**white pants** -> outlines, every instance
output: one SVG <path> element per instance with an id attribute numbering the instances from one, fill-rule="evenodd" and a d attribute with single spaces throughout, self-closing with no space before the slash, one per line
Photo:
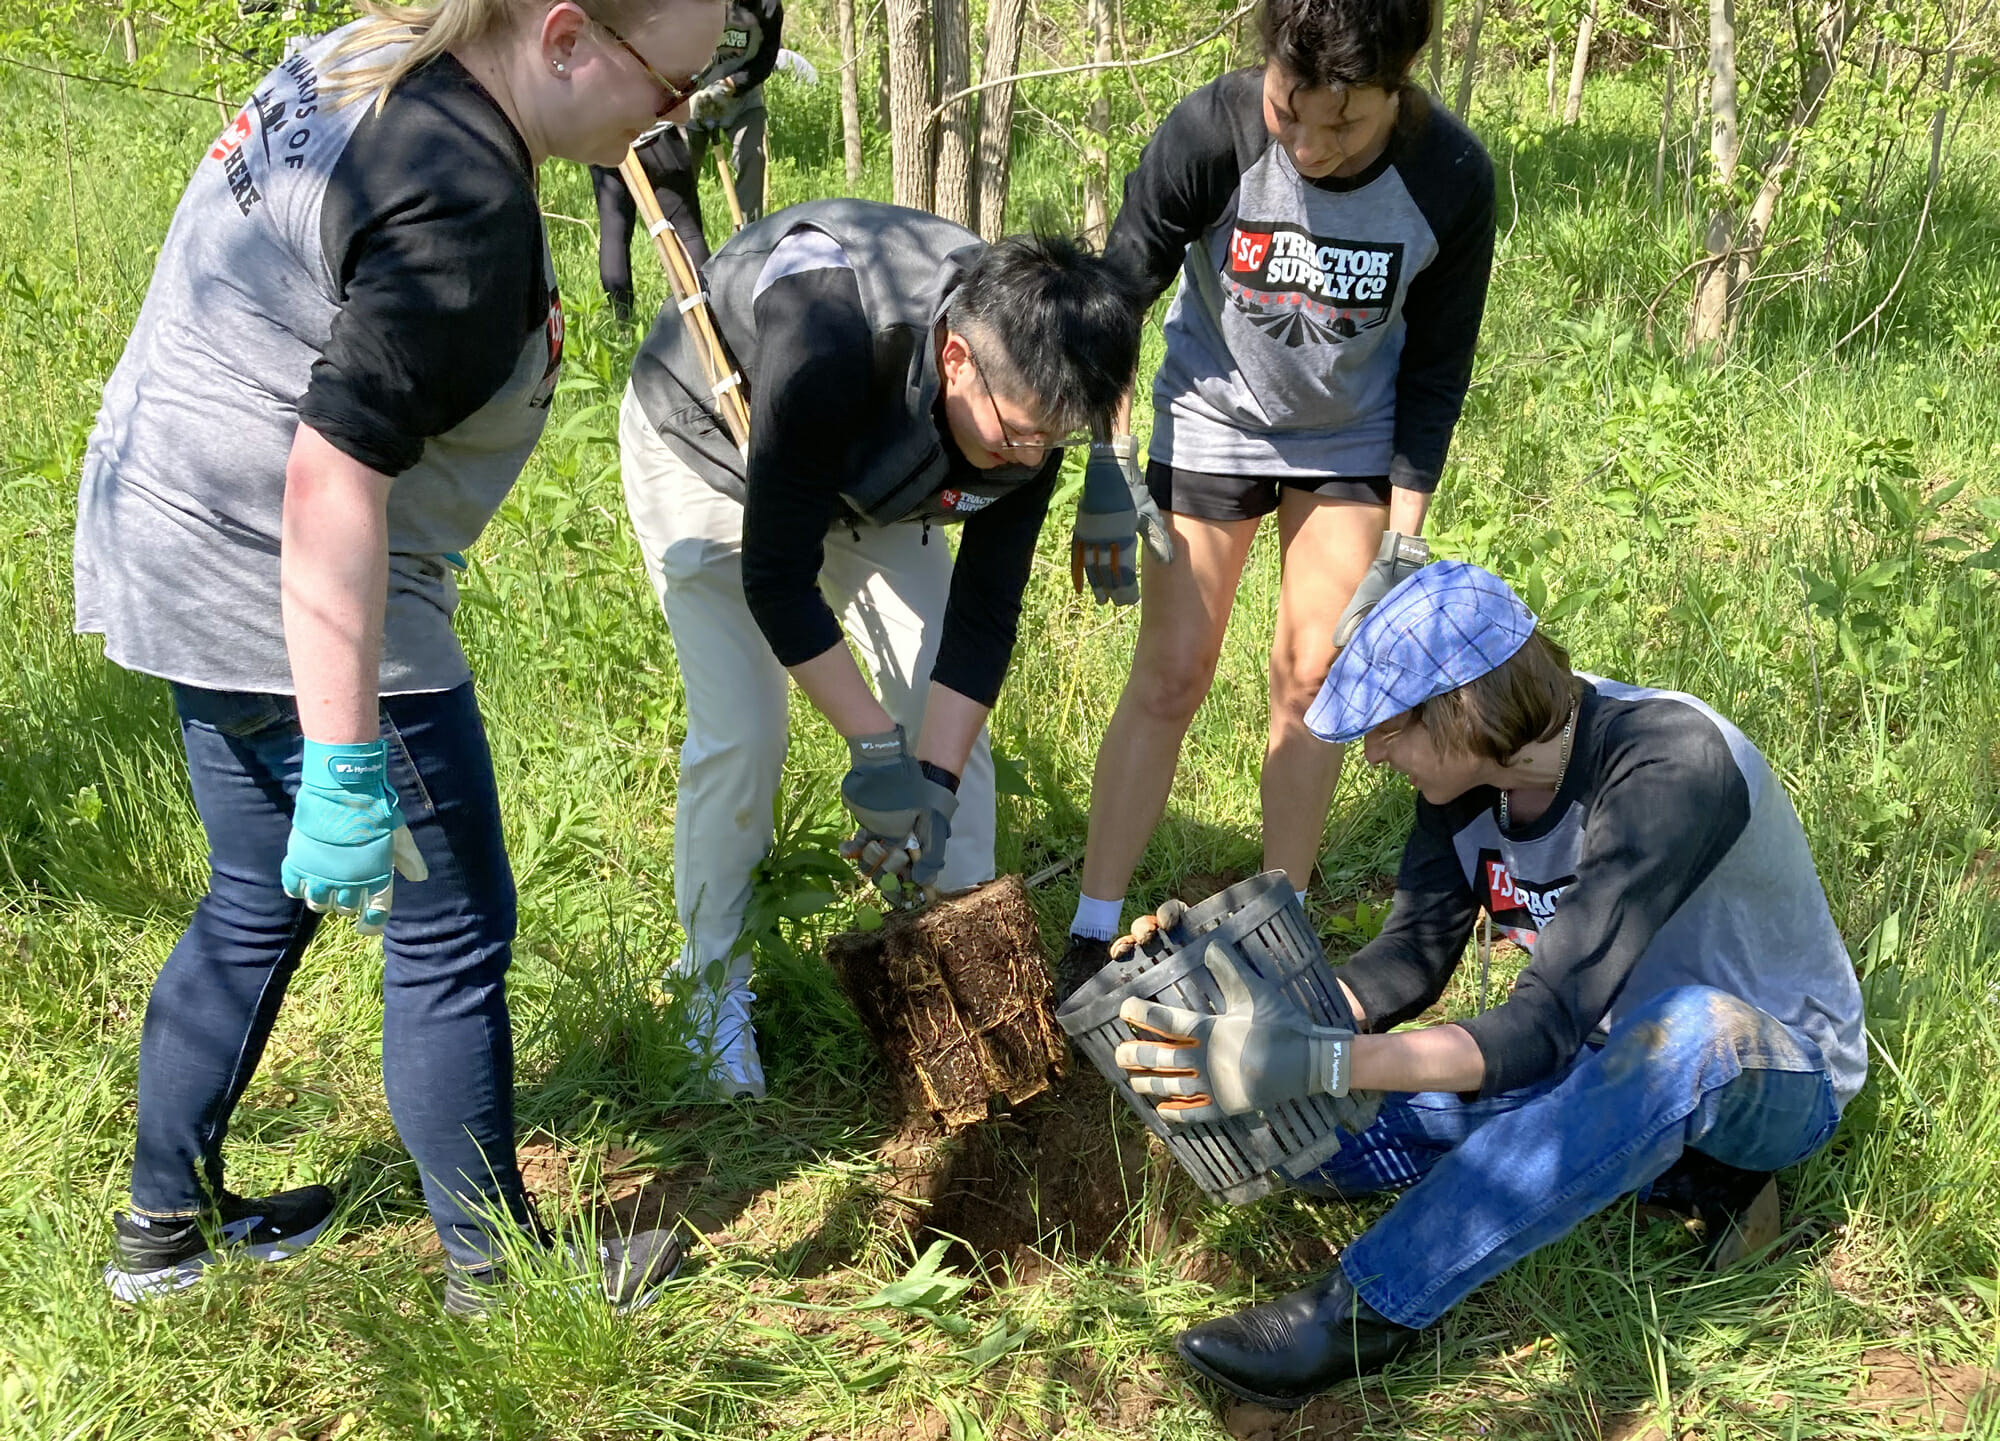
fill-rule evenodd
<path id="1" fill-rule="evenodd" d="M 712 962 L 725 959 L 729 979 L 747 979 L 752 961 L 734 951 L 750 895 L 751 871 L 773 844 L 773 806 L 787 749 L 787 677 L 749 611 L 741 571 L 742 506 L 705 483 L 660 439 L 628 386 L 620 411 L 620 453 L 625 496 L 647 569 L 667 619 L 688 702 L 675 822 L 675 895 L 686 943 L 677 968 L 698 975 Z M 862 526 L 855 533 L 838 526 L 827 536 L 820 588 L 871 672 L 881 702 L 914 741 L 919 733 L 951 582 L 952 558 L 941 534 L 924 541 L 920 525 Z M 988 736 L 982 728 L 964 770 L 940 883 L 945 890 L 974 885 L 994 876 L 995 790 Z"/>

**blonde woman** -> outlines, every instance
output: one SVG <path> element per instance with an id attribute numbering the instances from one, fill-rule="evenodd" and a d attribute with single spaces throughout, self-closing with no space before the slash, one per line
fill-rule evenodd
<path id="1" fill-rule="evenodd" d="M 248 1199 L 225 1189 L 221 1144 L 292 976 L 325 913 L 384 935 L 384 1090 L 450 1261 L 445 1304 L 454 1313 L 486 1309 L 498 1284 L 496 1227 L 505 1217 L 543 1236 L 526 1203 L 513 1151 L 511 1030 L 504 989 L 516 912 L 491 763 L 467 661 L 454 637 L 449 556 L 471 544 L 503 500 L 542 431 L 560 360 L 563 323 L 537 200 L 536 169 L 549 156 L 614 165 L 637 134 L 681 108 L 717 40 L 723 12 L 715 0 L 442 0 L 432 8 L 378 7 L 275 68 L 202 159 L 176 212 L 134 333 L 108 385 L 83 467 L 75 551 L 77 630 L 102 635 L 110 661 L 169 681 L 211 858 L 209 888 L 151 992 L 142 1036 L 131 1208 L 117 1219 L 107 1286 L 127 1301 L 184 1287 L 225 1252 L 283 1260 L 320 1237 L 336 1204 L 323 1185 Z M 606 1298 L 623 1310 L 643 1302 L 679 1262 L 678 1241 L 648 1232 L 601 1247 Z"/>

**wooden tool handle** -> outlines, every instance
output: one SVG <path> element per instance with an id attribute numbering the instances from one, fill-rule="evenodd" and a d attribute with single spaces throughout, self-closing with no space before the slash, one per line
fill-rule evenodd
<path id="1" fill-rule="evenodd" d="M 716 330 L 700 280 L 683 243 L 663 215 L 650 182 L 636 153 L 630 150 L 618 167 L 661 260 L 720 417 L 738 448 L 748 454 L 749 416 L 740 376 L 733 366 Z"/>

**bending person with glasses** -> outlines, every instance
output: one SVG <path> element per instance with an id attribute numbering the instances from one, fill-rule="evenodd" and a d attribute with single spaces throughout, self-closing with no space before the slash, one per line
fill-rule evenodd
<path id="1" fill-rule="evenodd" d="M 994 781 L 984 728 L 1012 656 L 1023 594 L 1064 447 L 1106 417 L 1132 380 L 1140 322 L 1124 272 L 1067 239 L 1013 236 L 992 245 L 936 215 L 844 198 L 793 206 L 745 229 L 717 251 L 702 272 L 716 324 L 748 394 L 751 432 L 746 460 L 721 429 L 679 312 L 666 307 L 640 350 L 621 412 L 620 445 L 626 496 L 645 562 L 670 627 L 688 702 L 675 821 L 675 892 L 685 942 L 675 971 L 693 986 L 694 1046 L 723 1095 L 761 1098 L 765 1082 L 750 1019 L 751 956 L 739 941 L 754 868 L 773 842 L 772 813 L 787 747 L 787 675 L 849 743 L 852 764 L 840 788 L 859 825 L 854 848 L 864 869 L 897 876 L 886 884 L 962 888 L 994 875 Z M 937 527 L 963 524 L 956 563 Z M 851 638 L 875 679 L 872 688 L 847 649 Z"/>
<path id="2" fill-rule="evenodd" d="M 483 1312 L 500 1286 L 498 1222 L 549 1242 L 525 1197 L 515 1152 L 511 1031 L 505 984 L 517 916 L 495 778 L 468 662 L 452 630 L 454 554 L 472 545 L 518 478 L 543 429 L 560 364 L 564 324 L 536 190 L 544 159 L 615 163 L 638 133 L 685 102 L 723 22 L 716 0 L 441 0 L 430 8 L 383 7 L 284 60 L 207 152 L 180 202 L 126 351 L 108 383 L 81 475 L 74 563 L 77 630 L 103 635 L 109 660 L 168 681 L 211 861 L 207 891 L 150 993 L 139 1054 L 136 1156 L 105 1282 L 124 1301 L 180 1289 L 225 1251 L 276 1261 L 319 1239 L 333 1217 L 334 1193 L 316 1184 L 248 1199 L 225 1189 L 222 1149 L 232 1110 L 254 1073 L 288 985 L 325 914 L 344 915 L 383 939 L 383 1086 L 448 1259 L 447 1310 Z M 622 1309 L 644 1302 L 679 1261 L 672 1234 L 646 1231 L 602 1246 L 605 1296 Z"/>

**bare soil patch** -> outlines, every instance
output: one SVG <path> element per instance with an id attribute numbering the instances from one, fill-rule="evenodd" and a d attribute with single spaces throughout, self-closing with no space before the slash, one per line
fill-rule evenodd
<path id="1" fill-rule="evenodd" d="M 1887 1345 L 1865 1351 L 1859 1359 L 1860 1376 L 1848 1396 L 1859 1414 L 1878 1423 L 1927 1435 L 1972 1435 L 1974 1426 L 2000 1419 L 2000 1374 L 1974 1365 L 1936 1363 Z"/>

